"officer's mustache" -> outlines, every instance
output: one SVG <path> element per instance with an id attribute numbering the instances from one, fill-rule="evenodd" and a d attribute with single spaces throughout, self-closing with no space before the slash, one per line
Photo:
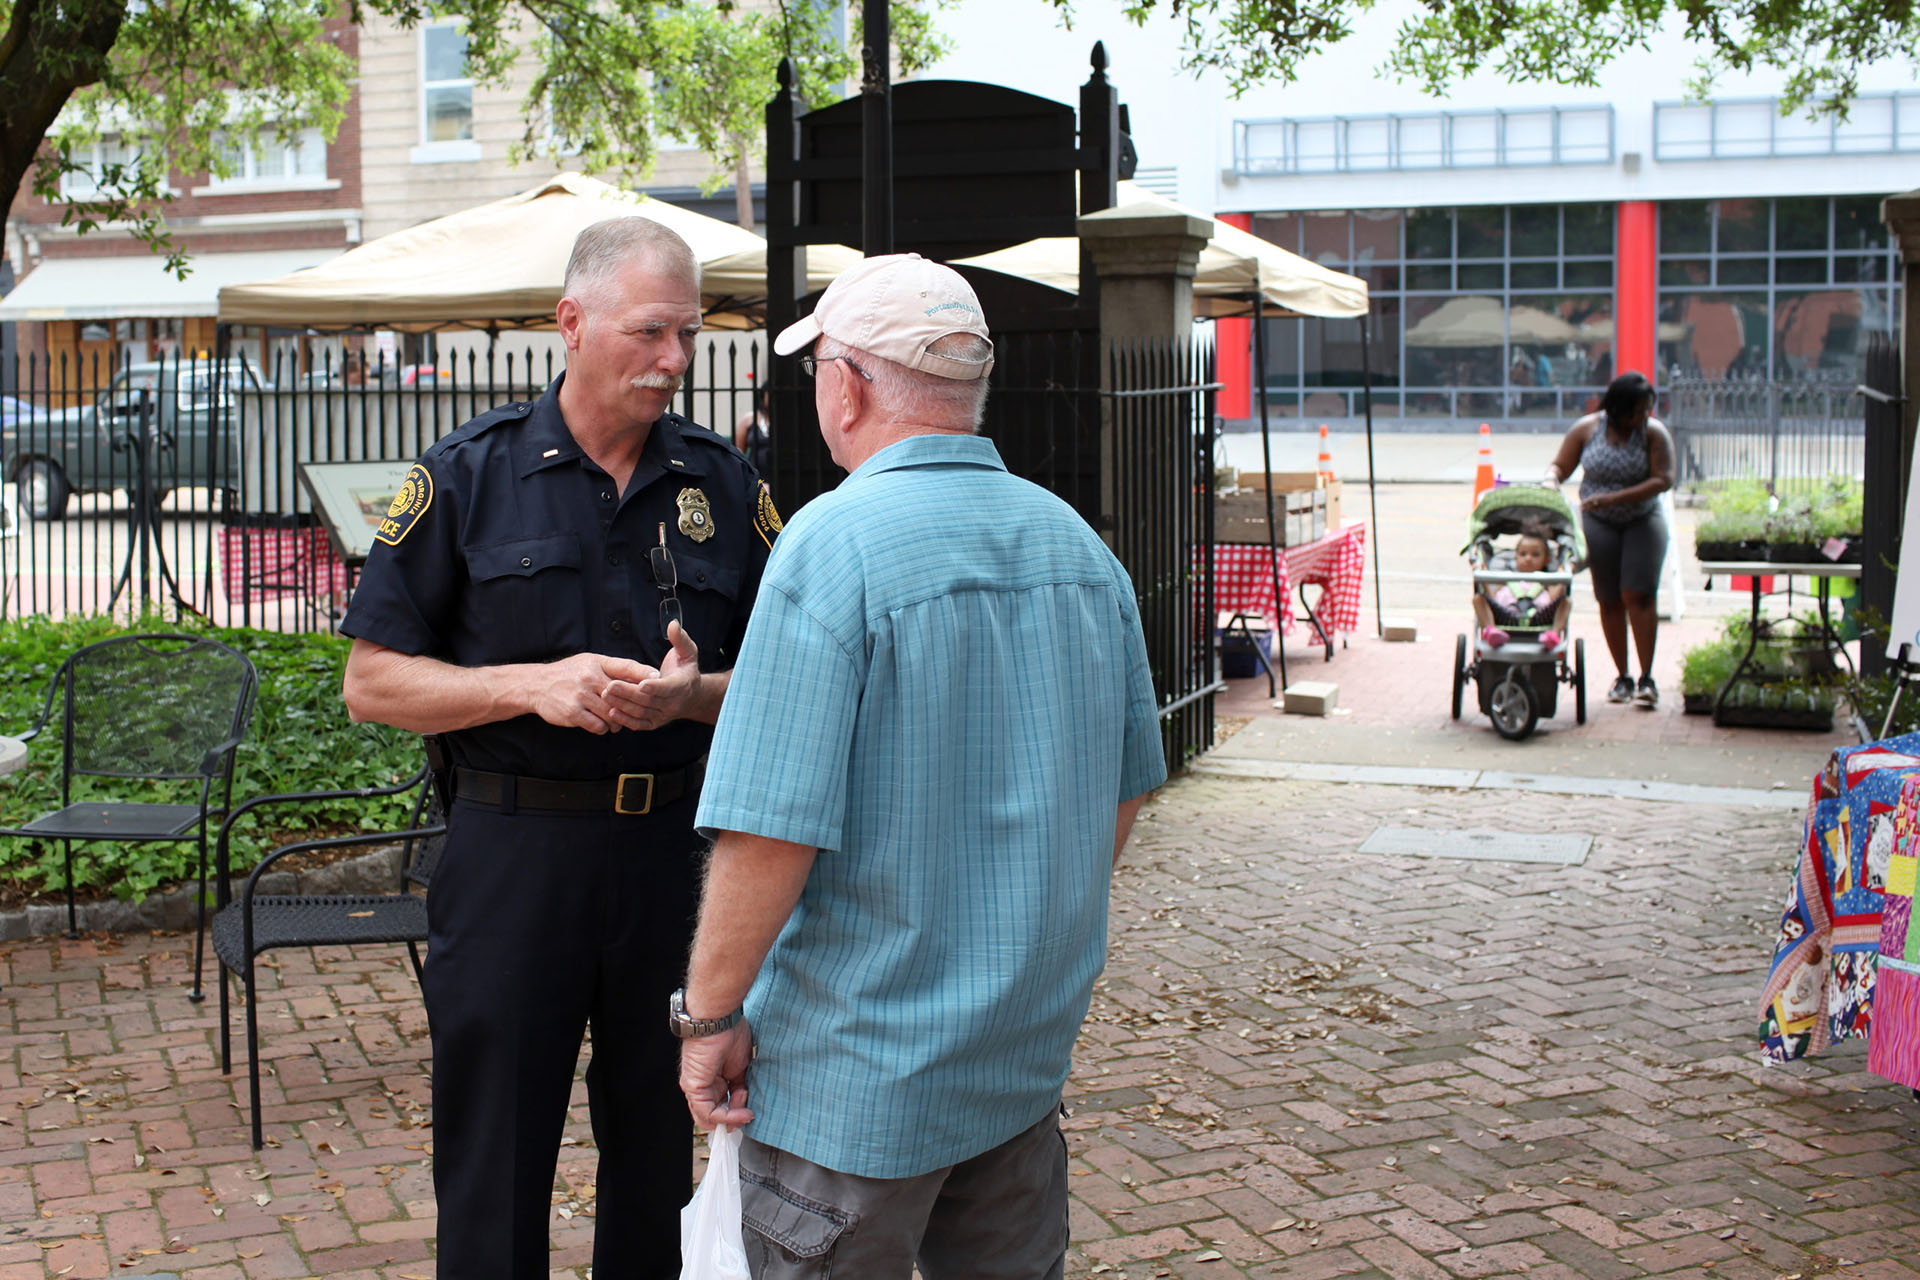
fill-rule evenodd
<path id="1" fill-rule="evenodd" d="M 680 390 L 682 383 L 682 377 L 654 373 L 650 373 L 633 378 L 630 384 L 635 389 L 657 391 L 673 394 Z"/>

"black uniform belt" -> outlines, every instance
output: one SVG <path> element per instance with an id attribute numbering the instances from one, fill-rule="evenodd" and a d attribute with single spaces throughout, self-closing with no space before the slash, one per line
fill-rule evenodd
<path id="1" fill-rule="evenodd" d="M 683 768 L 668 772 L 622 774 L 610 779 L 562 780 L 481 771 L 460 767 L 454 770 L 455 799 L 511 811 L 521 808 L 612 813 L 631 816 L 644 815 L 699 789 L 707 765 L 704 757 Z"/>

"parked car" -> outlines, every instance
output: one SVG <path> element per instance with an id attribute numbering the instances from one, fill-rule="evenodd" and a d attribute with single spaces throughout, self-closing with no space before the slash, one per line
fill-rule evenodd
<path id="1" fill-rule="evenodd" d="M 225 363 L 186 360 L 135 364 L 121 371 L 90 405 L 19 418 L 0 417 L 0 474 L 15 484 L 21 509 L 33 519 L 59 520 L 65 516 L 72 493 L 124 490 L 137 499 L 138 468 L 133 450 L 144 413 L 151 413 L 153 452 L 146 477 L 154 503 L 160 502 L 174 487 L 214 485 L 228 489 L 237 486 L 237 452 L 231 436 L 216 451 L 212 425 L 219 419 L 231 431 L 241 392 L 267 390 L 253 367 L 236 358 Z M 217 454 L 220 476 L 213 476 Z"/>
<path id="2" fill-rule="evenodd" d="M 0 396 L 0 423 L 9 425 L 20 419 L 32 419 L 41 411 L 29 402 L 13 397 Z"/>

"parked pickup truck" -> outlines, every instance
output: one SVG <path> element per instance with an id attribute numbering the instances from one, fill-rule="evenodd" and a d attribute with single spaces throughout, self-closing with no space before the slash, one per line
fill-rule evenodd
<path id="1" fill-rule="evenodd" d="M 212 434 L 216 417 L 230 434 L 239 414 L 238 393 L 265 389 L 257 370 L 239 358 L 224 362 L 187 360 L 134 364 L 120 371 L 91 405 L 0 419 L 0 475 L 15 483 L 22 512 L 34 519 L 57 520 L 65 517 L 72 493 L 124 490 L 136 498 L 139 469 L 134 445 L 142 433 L 142 414 L 148 415 L 151 445 L 146 478 L 155 504 L 177 487 L 209 486 L 233 488 L 238 480 L 237 454 L 231 433 L 216 451 Z M 216 452 L 221 476 L 212 475 Z"/>

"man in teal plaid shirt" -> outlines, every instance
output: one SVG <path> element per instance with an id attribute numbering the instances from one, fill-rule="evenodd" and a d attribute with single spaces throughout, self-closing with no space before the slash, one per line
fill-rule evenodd
<path id="1" fill-rule="evenodd" d="M 850 479 L 800 512 L 774 545 L 718 727 L 695 825 L 716 838 L 686 988 L 675 995 L 670 1016 L 683 1041 L 682 1087 L 701 1126 L 744 1125 L 741 1185 L 747 1254 L 757 1280 L 826 1273 L 881 1280 L 1017 1277 L 1061 1277 L 1067 1240 L 1066 1156 L 1057 1118 L 1073 1045 L 1104 959 L 1109 875 L 1145 793 L 1165 779 L 1155 699 L 1131 581 L 1098 537 L 1065 502 L 1007 473 L 993 445 L 977 435 L 994 354 L 977 298 L 958 273 L 910 254 L 872 258 L 838 278 L 812 315 L 780 334 L 774 347 L 814 376 L 822 437 Z"/>

